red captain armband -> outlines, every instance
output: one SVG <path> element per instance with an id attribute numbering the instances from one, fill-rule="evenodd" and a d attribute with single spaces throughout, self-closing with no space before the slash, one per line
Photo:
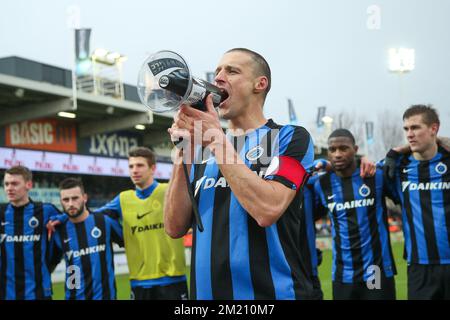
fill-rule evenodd
<path id="1" fill-rule="evenodd" d="M 280 156 L 272 159 L 272 160 L 266 172 L 266 177 L 271 176 L 283 178 L 283 180 L 286 180 L 295 185 L 295 190 L 299 190 L 307 180 L 309 175 L 301 163 L 297 160 L 291 157 L 287 156 Z"/>

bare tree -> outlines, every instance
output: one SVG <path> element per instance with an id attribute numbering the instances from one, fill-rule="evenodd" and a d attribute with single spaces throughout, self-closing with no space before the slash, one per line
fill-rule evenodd
<path id="1" fill-rule="evenodd" d="M 366 118 L 365 115 L 359 114 L 353 110 L 351 111 L 343 110 L 332 116 L 333 120 L 334 118 L 333 127 L 334 129 L 341 128 L 350 130 L 353 134 L 355 138 L 357 144 L 361 147 L 365 146 L 365 134 L 364 134 Z"/>
<path id="2" fill-rule="evenodd" d="M 376 157 L 376 159 L 382 159 L 391 148 L 401 145 L 405 143 L 403 131 L 403 123 L 401 119 L 401 116 L 394 112 L 386 109 L 378 113 L 375 133 L 374 132 L 376 142 L 374 148 L 374 154 Z"/>
<path id="3" fill-rule="evenodd" d="M 404 138 L 401 117 L 397 114 L 389 110 L 384 110 L 378 113 L 376 120 L 374 122 L 374 143 L 370 145 L 367 145 L 365 130 L 365 125 L 369 118 L 368 118 L 367 114 L 362 114 L 353 110 L 342 110 L 331 116 L 334 120 L 332 129 L 343 128 L 350 130 L 355 137 L 356 142 L 360 149 L 360 154 L 365 154 L 371 159 L 376 161 L 383 158 L 390 148 L 404 144 Z"/>
<path id="4" fill-rule="evenodd" d="M 393 147 L 397 146 L 404 143 L 403 124 L 400 116 L 388 110 L 384 110 L 378 114 L 378 126 L 379 140 L 382 146 L 386 152 Z"/>
<path id="5" fill-rule="evenodd" d="M 353 112 L 351 113 L 347 111 L 343 110 L 332 116 L 334 120 L 334 128 L 343 128 L 348 129 L 352 127 L 354 123 L 354 119 L 352 115 Z"/>

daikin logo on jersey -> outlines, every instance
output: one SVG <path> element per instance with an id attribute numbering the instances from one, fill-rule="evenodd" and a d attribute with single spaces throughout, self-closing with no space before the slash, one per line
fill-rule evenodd
<path id="1" fill-rule="evenodd" d="M 332 213 L 335 209 L 338 211 L 346 210 L 350 209 L 366 207 L 374 206 L 375 204 L 375 198 L 364 198 L 366 199 L 354 200 L 341 203 L 336 202 L 330 203 L 328 204 L 328 208 Z M 359 189 L 359 193 L 362 197 L 366 197 L 370 195 L 371 194 L 371 190 L 367 185 L 363 184 Z M 335 195 L 331 196 L 333 197 L 328 197 L 328 199 L 333 199 Z"/>
<path id="2" fill-rule="evenodd" d="M 106 251 L 106 245 L 102 244 L 104 245 L 99 245 L 91 247 L 85 248 L 79 250 L 73 251 L 72 250 L 67 252 L 66 254 L 68 259 L 71 259 L 71 257 L 75 258 L 83 256 L 88 255 L 95 253 Z"/>
<path id="3" fill-rule="evenodd" d="M 199 180 L 197 180 L 195 189 L 194 194 L 194 196 L 196 196 L 201 186 L 203 185 L 202 189 L 204 190 L 212 188 L 219 188 L 217 187 L 225 188 L 229 187 L 229 185 L 227 181 L 226 181 L 224 177 L 217 178 L 213 177 L 202 176 Z M 254 173 L 258 175 L 262 178 L 265 176 L 265 170 L 262 170 L 258 172 L 257 171 L 253 171 Z"/>
<path id="4" fill-rule="evenodd" d="M 164 224 L 162 223 L 154 223 L 156 224 L 152 224 L 143 226 L 131 226 L 131 231 L 133 236 L 136 233 L 140 233 L 148 231 L 164 229 Z"/>
<path id="5" fill-rule="evenodd" d="M 39 242 L 41 238 L 41 235 L 17 235 L 11 236 L 4 234 L 0 234 L 0 243 L 6 242 L 8 243 L 13 242 L 20 243 L 35 242 Z"/>
<path id="6" fill-rule="evenodd" d="M 368 198 L 370 199 L 355 200 L 342 203 L 338 203 L 334 202 L 328 204 L 328 208 L 332 213 L 335 208 L 338 211 L 346 210 L 350 209 L 366 207 L 374 206 L 375 202 L 375 198 Z"/>
<path id="7" fill-rule="evenodd" d="M 434 190 L 449 190 L 450 188 L 450 182 L 434 182 L 418 183 L 414 183 L 409 181 L 405 181 L 403 182 L 402 183 L 402 192 L 404 192 L 407 190 L 412 191 L 416 191 L 427 190 L 425 191 Z"/>

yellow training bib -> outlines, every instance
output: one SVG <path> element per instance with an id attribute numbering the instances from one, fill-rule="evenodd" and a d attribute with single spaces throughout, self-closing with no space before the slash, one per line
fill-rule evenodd
<path id="1" fill-rule="evenodd" d="M 185 260 L 183 239 L 173 239 L 168 236 L 164 230 L 163 215 L 163 203 L 166 190 L 168 185 L 161 182 L 147 199 L 141 199 L 137 197 L 135 190 L 131 190 L 125 191 L 120 194 L 120 202 L 123 220 L 123 229 L 125 248 L 130 275 L 130 280 L 146 280 L 155 279 L 168 276 L 178 276 L 185 275 Z"/>

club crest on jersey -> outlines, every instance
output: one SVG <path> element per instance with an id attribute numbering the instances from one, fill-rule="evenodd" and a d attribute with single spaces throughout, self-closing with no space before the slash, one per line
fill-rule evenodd
<path id="1" fill-rule="evenodd" d="M 247 152 L 245 156 L 248 161 L 254 161 L 258 159 L 263 155 L 264 151 L 264 149 L 260 146 L 259 145 L 251 149 Z"/>
<path id="2" fill-rule="evenodd" d="M 31 228 L 37 228 L 39 225 L 39 221 L 36 217 L 32 217 L 29 221 L 28 223 Z"/>
<path id="3" fill-rule="evenodd" d="M 363 184 L 359 189 L 359 194 L 363 197 L 367 197 L 369 194 L 370 196 L 371 190 L 367 185 Z"/>
<path id="4" fill-rule="evenodd" d="M 156 211 L 161 209 L 162 206 L 160 201 L 156 200 L 155 199 L 152 203 L 152 209 Z"/>
<path id="5" fill-rule="evenodd" d="M 447 171 L 447 167 L 445 163 L 441 162 L 436 165 L 435 170 L 437 173 L 442 175 L 446 173 Z"/>
<path id="6" fill-rule="evenodd" d="M 102 233 L 100 229 L 96 227 L 94 227 L 91 232 L 91 235 L 92 237 L 97 239 L 101 237 Z"/>

